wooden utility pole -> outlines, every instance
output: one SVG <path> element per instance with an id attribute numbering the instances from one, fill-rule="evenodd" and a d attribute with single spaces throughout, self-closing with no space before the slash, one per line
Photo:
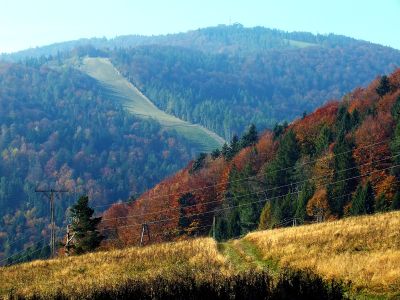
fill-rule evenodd
<path id="1" fill-rule="evenodd" d="M 145 224 L 142 224 L 142 228 L 140 240 L 140 246 L 143 246 L 145 232 L 147 232 L 148 241 L 150 241 L 150 233 L 149 228 L 147 223 L 143 223 Z"/>
<path id="2" fill-rule="evenodd" d="M 213 218 L 213 222 L 212 226 L 213 230 L 213 238 L 215 241 L 216 237 L 216 233 L 215 231 L 216 227 L 215 229 L 216 225 L 215 227 L 216 223 L 216 218 L 214 214 Z"/>
<path id="3" fill-rule="evenodd" d="M 55 257 L 55 250 L 56 248 L 55 243 L 56 239 L 55 228 L 55 193 L 66 193 L 69 191 L 65 190 L 58 190 L 54 189 L 44 190 L 36 189 L 35 192 L 39 193 L 43 193 L 50 201 L 50 225 L 51 233 L 50 242 L 51 258 Z"/>

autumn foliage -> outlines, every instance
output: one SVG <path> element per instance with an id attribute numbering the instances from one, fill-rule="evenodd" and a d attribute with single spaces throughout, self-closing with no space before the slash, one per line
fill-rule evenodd
<path id="1" fill-rule="evenodd" d="M 193 162 L 179 172 L 163 181 L 147 192 L 131 204 L 116 204 L 104 213 L 102 229 L 115 239 L 109 241 L 109 246 L 138 244 L 143 224 L 147 223 L 150 230 L 150 242 L 176 240 L 186 236 L 207 235 L 211 230 L 214 216 L 225 215 L 226 221 L 233 218 L 229 213 L 231 206 L 237 203 L 246 208 L 248 204 L 242 202 L 245 196 L 250 205 L 254 202 L 266 204 L 264 210 L 256 212 L 261 218 L 259 224 L 252 228 L 267 228 L 278 222 L 277 218 L 293 217 L 312 222 L 341 217 L 350 211 L 356 186 L 371 182 L 376 198 L 380 197 L 390 205 L 398 190 L 398 179 L 392 170 L 394 160 L 391 145 L 397 120 L 393 115 L 392 108 L 400 98 L 400 69 L 389 76 L 390 91 L 383 95 L 376 94 L 380 83 L 379 77 L 366 88 L 357 88 L 353 93 L 346 95 L 342 101 L 332 101 L 308 115 L 295 121 L 283 130 L 282 136 L 276 136 L 271 130 L 260 134 L 256 144 L 240 149 L 231 159 L 221 155 L 214 157 L 207 155 L 201 168 L 191 172 Z M 282 137 L 289 132 L 293 132 L 301 153 L 292 171 L 284 173 L 292 176 L 292 185 L 285 187 L 289 194 L 308 185 L 308 193 L 300 193 L 301 196 L 287 196 L 271 201 L 264 197 L 271 195 L 268 180 L 271 176 L 271 164 L 282 165 L 276 161 L 278 154 L 284 159 L 284 153 L 279 151 L 283 141 Z M 239 212 L 235 218 L 240 221 L 241 215 L 255 214 L 253 210 Z M 354 177 L 351 185 L 340 185 L 350 177 Z M 342 162 L 340 156 L 347 153 L 346 163 Z M 337 205 L 341 205 L 342 214 L 337 213 Z M 350 147 L 348 151 L 337 152 L 344 147 Z M 339 191 L 347 191 L 348 195 L 338 194 Z M 349 174 L 343 181 L 343 174 Z"/>

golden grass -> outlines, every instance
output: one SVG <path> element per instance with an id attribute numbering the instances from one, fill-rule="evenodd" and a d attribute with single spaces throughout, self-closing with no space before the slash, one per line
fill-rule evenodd
<path id="1" fill-rule="evenodd" d="M 353 218 L 332 222 L 251 233 L 240 240 L 231 241 L 218 245 L 212 238 L 201 238 L 192 240 L 154 245 L 141 248 L 137 247 L 48 260 L 44 260 L 0 268 L 0 298 L 11 294 L 30 297 L 39 295 L 44 298 L 54 298 L 58 292 L 77 298 L 101 290 L 120 290 L 123 285 L 132 281 L 148 282 L 161 277 L 165 278 L 174 284 L 187 274 L 192 274 L 198 281 L 211 282 L 216 273 L 224 278 L 245 272 L 252 268 L 272 270 L 271 274 L 280 275 L 275 262 L 280 266 L 298 269 L 309 269 L 326 279 L 351 281 L 353 290 L 360 294 L 391 296 L 400 296 L 400 211 L 383 214 Z"/>
<path id="2" fill-rule="evenodd" d="M 275 230 L 250 233 L 244 239 L 256 245 L 262 253 L 264 260 L 277 260 L 281 266 L 303 269 L 308 268 L 327 279 L 337 279 L 352 282 L 353 289 L 370 294 L 395 294 L 400 292 L 400 211 L 382 214 L 349 218 L 337 221 L 298 227 L 294 227 Z"/>
<path id="3" fill-rule="evenodd" d="M 139 248 L 133 248 L 94 253 L 74 257 L 37 261 L 0 269 L 0 296 L 6 294 L 12 290 L 27 297 L 37 294 L 44 296 L 53 296 L 58 289 L 66 294 L 81 295 L 90 290 L 100 290 L 104 287 L 109 288 L 117 287 L 128 280 L 150 279 L 160 275 L 168 278 L 187 271 L 196 270 L 195 275 L 201 278 L 216 272 L 229 273 L 230 269 L 224 257 L 218 252 L 216 242 L 210 238 L 199 239 L 174 243 L 168 243 Z"/>

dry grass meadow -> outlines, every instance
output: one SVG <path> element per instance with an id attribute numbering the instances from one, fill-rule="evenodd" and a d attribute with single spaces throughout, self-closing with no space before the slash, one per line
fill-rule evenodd
<path id="1" fill-rule="evenodd" d="M 50 260 L 37 261 L 0 269 L 0 295 L 17 290 L 19 294 L 29 297 L 36 294 L 52 296 L 59 290 L 66 294 L 84 295 L 90 292 L 89 290 L 97 290 L 115 288 L 128 280 L 138 280 L 155 278 L 160 275 L 164 277 L 172 277 L 195 269 L 199 279 L 216 272 L 229 273 L 225 258 L 217 250 L 215 241 L 209 238 L 190 240 L 171 244 L 162 244 L 139 248 L 133 248 L 94 253 L 80 256 Z"/>
<path id="2" fill-rule="evenodd" d="M 353 217 L 332 222 L 328 222 L 306 226 L 286 228 L 270 231 L 255 232 L 247 235 L 244 239 L 255 244 L 262 254 L 262 259 L 277 261 L 280 266 L 302 269 L 310 269 L 327 279 L 339 279 L 351 283 L 354 290 L 372 295 L 390 295 L 400 297 L 400 211 L 370 216 Z"/>
<path id="3" fill-rule="evenodd" d="M 191 295 L 195 285 L 197 292 L 204 296 L 205 290 L 221 294 L 231 295 L 233 290 L 243 292 L 246 287 L 252 292 L 261 284 L 263 289 L 276 298 L 269 296 L 263 299 L 279 299 L 277 285 L 282 290 L 288 291 L 287 282 L 293 282 L 293 275 L 280 276 L 288 269 L 297 270 L 310 270 L 318 275 L 318 279 L 300 275 L 301 289 L 315 292 L 315 284 L 323 294 L 327 288 L 318 280 L 350 283 L 351 295 L 387 297 L 392 298 L 400 297 L 400 211 L 318 224 L 272 230 L 253 232 L 241 239 L 218 244 L 212 238 L 202 238 L 172 243 L 153 245 L 141 248 L 131 248 L 93 253 L 85 255 L 44 261 L 38 261 L 0 268 L 0 297 L 7 298 L 17 297 L 30 298 L 38 296 L 42 298 L 103 298 L 112 296 L 120 299 L 124 295 L 143 295 L 143 289 L 147 288 L 150 294 L 159 288 L 160 280 L 164 281 L 162 288 L 171 296 L 184 293 Z M 253 281 L 248 275 L 229 281 L 235 276 L 248 272 L 251 268 L 255 272 L 264 272 L 265 276 Z M 327 299 L 341 299 L 340 292 L 328 293 Z M 139 294 L 127 290 L 134 285 L 138 286 Z M 183 282 L 189 280 L 191 285 Z M 302 300 L 311 296 L 303 296 Z"/>

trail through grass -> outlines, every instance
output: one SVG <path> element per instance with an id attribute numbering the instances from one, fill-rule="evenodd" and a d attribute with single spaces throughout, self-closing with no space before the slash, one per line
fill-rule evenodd
<path id="1" fill-rule="evenodd" d="M 194 282 L 205 284 L 226 282 L 234 277 L 250 271 L 254 274 L 263 274 L 273 286 L 277 286 L 283 277 L 284 291 L 288 284 L 296 283 L 296 273 L 282 277 L 286 270 L 299 271 L 310 270 L 320 278 L 304 276 L 297 277 L 305 284 L 295 288 L 324 286 L 319 280 L 343 282 L 347 288 L 347 283 L 351 282 L 347 292 L 358 299 L 400 299 L 400 211 L 369 216 L 353 217 L 331 222 L 270 230 L 253 232 L 240 239 L 218 244 L 210 238 L 201 238 L 193 240 L 152 245 L 141 248 L 137 247 L 86 254 L 86 255 L 31 262 L 4 268 L 0 267 L 0 297 L 13 292 L 26 296 L 33 295 L 48 295 L 52 297 L 60 290 L 69 295 L 81 295 L 111 289 L 116 293 L 125 289 L 125 284 L 132 286 L 132 281 L 140 287 L 153 279 L 155 283 L 162 279 L 169 280 L 166 289 L 182 283 L 181 278 L 188 278 Z M 216 275 L 221 281 L 214 281 Z"/>
<path id="2" fill-rule="evenodd" d="M 264 259 L 262 252 L 258 249 L 256 245 L 248 240 L 242 239 L 234 240 L 224 243 L 220 243 L 217 248 L 220 250 L 221 254 L 225 256 L 235 270 L 240 271 L 249 270 L 247 269 L 267 270 L 271 273 L 276 275 L 279 273 L 278 264 L 277 262 L 270 259 Z"/>
<path id="3" fill-rule="evenodd" d="M 215 133 L 201 126 L 184 121 L 163 111 L 158 108 L 130 82 L 120 74 L 120 73 L 107 58 L 93 57 L 86 57 L 76 66 L 82 71 L 94 78 L 104 87 L 108 95 L 123 105 L 131 113 L 139 117 L 153 119 L 157 121 L 164 127 L 171 129 L 175 129 L 177 132 L 196 145 L 198 152 L 209 152 L 221 146 L 226 141 Z"/>

